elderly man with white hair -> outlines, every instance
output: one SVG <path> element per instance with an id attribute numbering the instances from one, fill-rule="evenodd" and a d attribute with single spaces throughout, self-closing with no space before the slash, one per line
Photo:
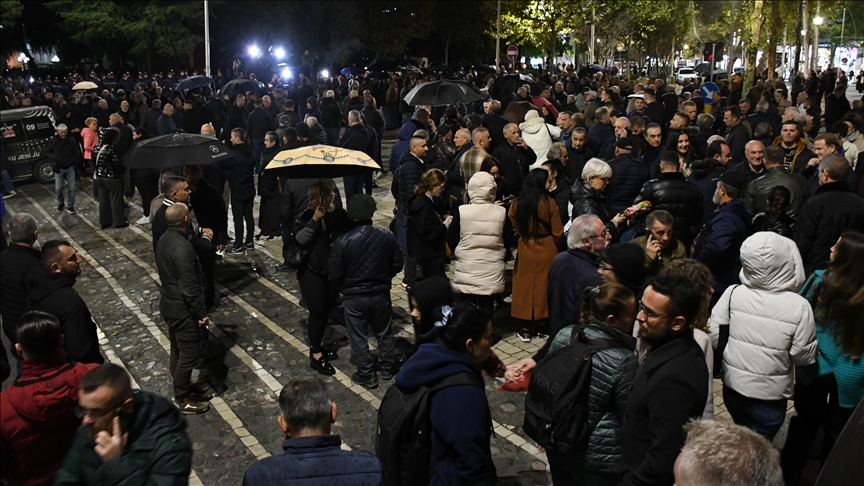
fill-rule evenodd
<path id="1" fill-rule="evenodd" d="M 55 183 L 55 193 L 58 205 L 57 210 L 62 212 L 65 208 L 69 214 L 76 214 L 75 206 L 75 167 L 84 159 L 80 146 L 76 140 L 68 136 L 69 131 L 67 125 L 60 123 L 56 128 L 57 135 L 48 142 L 46 153 L 53 161 L 53 168 Z M 68 198 L 64 202 L 63 185 L 66 180 Z"/>

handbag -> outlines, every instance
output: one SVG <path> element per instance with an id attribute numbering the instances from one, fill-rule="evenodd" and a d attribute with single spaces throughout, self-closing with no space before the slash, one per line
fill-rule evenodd
<path id="1" fill-rule="evenodd" d="M 313 245 L 304 246 L 300 245 L 296 242 L 296 234 L 306 225 L 303 221 L 297 218 L 294 222 L 291 236 L 294 244 L 287 252 L 285 262 L 286 265 L 295 270 L 301 270 L 306 267 L 311 254 L 313 250 Z"/>
<path id="2" fill-rule="evenodd" d="M 730 317 L 730 321 L 728 325 L 722 326 L 724 325 L 719 326 L 718 333 L 718 344 L 714 350 L 713 373 L 714 377 L 722 376 L 722 369 L 724 352 L 729 340 L 729 328 L 731 325 L 731 307 L 732 297 L 735 290 L 739 285 L 735 285 L 730 293 L 728 313 Z"/>

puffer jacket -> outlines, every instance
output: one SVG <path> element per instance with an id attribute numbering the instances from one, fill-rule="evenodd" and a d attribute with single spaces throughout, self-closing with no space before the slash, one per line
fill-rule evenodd
<path id="1" fill-rule="evenodd" d="M 536 159 L 531 168 L 539 168 L 547 159 L 547 153 L 552 143 L 560 138 L 561 128 L 546 124 L 543 118 L 539 117 L 538 112 L 534 111 L 530 111 L 526 114 L 525 121 L 518 126 L 522 131 L 522 138 L 535 153 Z"/>
<path id="2" fill-rule="evenodd" d="M 794 380 L 793 365 L 802 366 L 814 363 L 817 355 L 814 316 L 809 302 L 797 293 L 805 281 L 803 263 L 793 241 L 771 232 L 761 232 L 753 235 L 742 244 L 740 251 L 742 268 L 740 278 L 743 285 L 728 287 L 713 309 L 709 323 L 710 335 L 713 346 L 717 347 L 720 326 L 729 325 L 729 340 L 723 354 L 723 367 L 722 376 L 724 385 L 747 397 L 763 400 L 787 399 L 792 397 Z"/>
<path id="3" fill-rule="evenodd" d="M 638 361 L 633 351 L 636 345 L 636 339 L 600 321 L 593 316 L 589 316 L 587 324 L 582 332 L 589 342 L 593 339 L 611 340 L 619 343 L 621 347 L 605 349 L 593 354 L 588 407 L 589 413 L 588 419 L 590 423 L 598 423 L 589 438 L 584 458 L 586 469 L 598 471 L 611 471 L 621 456 L 621 438 L 625 412 L 634 377 L 638 368 Z M 575 326 L 569 325 L 557 333 L 549 349 L 549 353 L 569 345 L 572 339 Z"/>
<path id="4" fill-rule="evenodd" d="M 643 186 L 649 179 L 649 172 L 647 168 L 629 154 L 622 154 L 607 162 L 613 170 L 606 191 L 608 201 L 613 212 L 620 213 L 630 206 L 640 193 Z"/>
<path id="5" fill-rule="evenodd" d="M 354 228 L 336 239 L 331 249 L 328 278 L 335 288 L 339 289 L 345 299 L 367 295 L 388 295 L 392 286 L 391 279 L 403 269 L 403 256 L 392 232 L 373 226 L 371 220 L 356 222 Z"/>
<path id="6" fill-rule="evenodd" d="M 504 207 L 494 205 L 497 187 L 492 175 L 485 172 L 479 172 L 472 177 L 468 184 L 469 204 L 460 206 L 458 210 L 458 221 L 455 217 L 450 229 L 459 231 L 458 245 L 453 249 L 456 258 L 454 279 L 452 284 L 454 291 L 464 294 L 479 295 L 493 295 L 504 291 L 505 254 L 504 231 L 508 213 Z"/>
<path id="7" fill-rule="evenodd" d="M 395 175 L 398 181 L 397 205 L 402 207 L 403 210 L 407 210 L 409 201 L 413 196 L 415 187 L 421 180 L 423 175 L 427 170 L 425 162 L 415 156 L 411 152 L 407 151 L 403 153 L 399 162 L 398 171 Z"/>
<path id="8" fill-rule="evenodd" d="M 652 210 L 666 210 L 675 218 L 673 230 L 675 238 L 679 239 L 688 247 L 701 226 L 705 212 L 703 195 L 696 185 L 688 181 L 681 172 L 661 173 L 658 178 L 647 182 L 642 188 L 639 195 L 633 202 L 650 201 Z"/>
<path id="9" fill-rule="evenodd" d="M 416 128 L 412 123 L 406 123 L 398 130 L 398 142 L 392 146 L 390 154 L 389 166 L 389 170 L 395 173 L 398 168 L 404 153 L 408 151 L 410 140 Z"/>
<path id="10" fill-rule="evenodd" d="M 126 169 L 114 148 L 115 136 L 115 131 L 108 127 L 99 130 L 99 143 L 92 150 L 92 158 L 95 162 L 96 166 L 96 175 L 99 177 L 114 178 L 121 178 Z"/>
<path id="11" fill-rule="evenodd" d="M 617 235 L 617 228 L 611 220 L 615 215 L 605 195 L 593 188 L 579 177 L 570 190 L 572 190 L 571 200 L 573 207 L 571 215 L 571 219 L 586 214 L 591 214 L 595 215 L 601 219 L 606 227 L 613 235 Z"/>
<path id="12" fill-rule="evenodd" d="M 714 287 L 715 292 L 722 293 L 728 286 L 739 282 L 738 273 L 741 266 L 739 254 L 741 245 L 749 233 L 749 227 L 752 217 L 746 209 L 741 199 L 736 199 L 720 206 L 711 219 L 705 223 L 693 243 L 692 252 L 692 258 L 706 265 L 713 273 L 715 282 Z"/>

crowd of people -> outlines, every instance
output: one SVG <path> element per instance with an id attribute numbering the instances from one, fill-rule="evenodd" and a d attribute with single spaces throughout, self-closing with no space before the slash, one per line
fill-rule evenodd
<path id="1" fill-rule="evenodd" d="M 211 394 L 190 381 L 207 348 L 209 316 L 215 306 L 215 261 L 254 250 L 256 238 L 283 238 L 284 271 L 295 271 L 306 309 L 310 369 L 326 377 L 336 374 L 337 351 L 322 346 L 324 331 L 341 295 L 356 384 L 369 390 L 396 378 L 380 406 L 377 454 L 340 450 L 341 439 L 330 432 L 338 412 L 322 380 L 313 375 L 293 380 L 281 392 L 279 424 L 287 454 L 262 460 L 247 471 L 243 484 L 287 484 L 302 478 L 320 484 L 494 484 L 496 476 L 490 440 L 493 428 L 482 372 L 526 393 L 526 433 L 547 456 L 553 484 L 797 485 L 819 427 L 824 428 L 822 462 L 864 395 L 864 199 L 864 107 L 846 100 L 846 86 L 834 70 L 793 77 L 791 97 L 783 80 L 761 76 L 746 94 L 738 77 L 722 82 L 710 100 L 701 98 L 699 77 L 681 86 L 664 74 L 632 78 L 567 71 L 525 77 L 467 74 L 464 81 L 482 87 L 486 100 L 447 106 L 408 106 L 402 98 L 417 84 L 432 81 L 418 73 L 271 84 L 227 98 L 204 88 L 181 92 L 174 77 L 97 78 L 101 95 L 69 91 L 69 82 L 37 82 L 16 93 L 9 86 L 3 108 L 40 104 L 52 107 L 60 120 L 48 152 L 54 161 L 57 209 L 75 215 L 75 184 L 80 175 L 92 175 L 102 229 L 127 227 L 130 199 L 137 188 L 144 214 L 135 224 L 150 224 L 160 281 L 160 312 L 168 327 L 173 401 L 132 388 L 126 370 L 103 361 L 87 304 L 73 288 L 82 261 L 69 241 L 53 240 L 38 245 L 35 218 L 20 211 L 9 222 L 10 247 L 0 255 L 3 327 L 19 377 L 2 395 L 3 475 L 16 484 L 117 484 L 120 476 L 184 481 L 190 472 L 192 450 L 181 414 L 206 413 Z M 343 195 L 333 179 L 278 178 L 263 170 L 279 151 L 318 144 L 361 150 L 381 165 L 380 173 L 342 178 Z M 231 157 L 212 166 L 184 166 L 175 170 L 125 169 L 124 156 L 138 141 L 174 132 L 196 133 L 225 141 Z M 416 389 L 428 394 L 429 440 L 419 456 L 403 457 L 417 433 L 386 435 L 400 425 L 394 413 Z M 414 352 L 399 369 L 394 346 L 390 281 L 402 271 L 415 335 Z M 518 339 L 544 341 L 536 355 L 506 366 L 492 351 L 492 329 L 508 306 Z M 390 229 L 375 227 L 373 188 L 387 176 L 396 205 Z M 724 404 L 736 425 L 714 420 L 714 378 L 722 380 Z M 781 454 L 770 444 L 783 424 L 789 399 L 797 409 Z M 388 129 L 399 135 L 386 163 L 380 142 Z M 377 339 L 378 363 L 369 352 L 369 337 Z M 233 245 L 228 233 L 228 209 L 234 220 Z M 259 196 L 258 236 L 252 207 Z M 513 256 L 512 288 L 505 284 Z M 51 440 L 51 457 L 38 454 Z"/>

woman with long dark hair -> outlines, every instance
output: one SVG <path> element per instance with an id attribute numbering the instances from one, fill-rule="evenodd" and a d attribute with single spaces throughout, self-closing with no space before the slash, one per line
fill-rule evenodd
<path id="1" fill-rule="evenodd" d="M 549 195 L 555 200 L 565 232 L 569 230 L 570 222 L 569 213 L 571 194 L 572 194 L 570 182 L 564 173 L 564 169 L 560 160 L 556 158 L 554 159 L 548 159 L 540 166 L 549 172 Z"/>
<path id="2" fill-rule="evenodd" d="M 677 133 L 673 131 L 669 135 L 666 148 L 667 151 L 675 152 L 679 158 L 680 170 L 685 177 L 689 177 L 691 170 L 692 153 L 691 148 L 691 142 L 689 134 L 685 133 Z"/>
<path id="3" fill-rule="evenodd" d="M 548 318 L 547 296 L 549 271 L 553 260 L 558 253 L 563 234 L 563 227 L 556 203 L 549 193 L 549 172 L 544 169 L 532 169 L 524 179 L 520 194 L 510 207 L 509 216 L 518 238 L 516 261 L 514 267 L 511 315 L 523 322 L 522 330 L 517 334 L 524 343 L 530 341 L 535 321 Z"/>
<path id="4" fill-rule="evenodd" d="M 330 312 L 335 306 L 338 292 L 330 283 L 328 278 L 329 260 L 331 247 L 336 238 L 352 228 L 352 222 L 345 210 L 334 206 L 335 192 L 330 182 L 312 184 L 308 191 L 309 207 L 300 218 L 303 223 L 302 229 L 297 232 L 295 238 L 297 246 L 311 250 L 305 263 L 297 272 L 301 293 L 309 313 L 307 328 L 310 345 L 310 367 L 321 374 L 331 376 L 335 374 L 335 370 L 329 362 L 338 358 L 336 352 L 323 348 L 322 341 Z"/>
<path id="5" fill-rule="evenodd" d="M 445 275 L 444 262 L 447 233 L 452 217 L 444 215 L 439 198 L 443 192 L 446 182 L 446 177 L 440 169 L 432 169 L 425 173 L 415 188 L 414 195 L 408 200 L 407 241 L 407 246 L 409 257 L 409 264 L 415 262 L 421 266 L 424 279 L 434 275 Z M 416 271 L 409 273 L 406 269 L 406 282 L 409 287 L 416 282 Z"/>
<path id="6" fill-rule="evenodd" d="M 847 421 L 864 396 L 864 273 L 864 234 L 856 231 L 848 231 L 843 233 L 831 250 L 828 270 L 817 270 L 802 287 L 801 293 L 814 308 L 818 346 L 817 362 L 810 366 L 797 368 L 797 381 L 795 385 L 795 407 L 797 414 L 790 422 L 788 437 L 781 456 L 781 460 L 786 484 L 795 485 L 800 478 L 810 450 L 820 425 L 824 432 L 821 456 L 823 464 Z"/>
<path id="7" fill-rule="evenodd" d="M 771 231 L 786 237 L 791 238 L 793 233 L 792 228 L 795 222 L 786 212 L 789 206 L 791 198 L 790 192 L 785 186 L 776 186 L 771 189 L 768 199 L 768 208 L 764 211 L 759 213 L 754 216 L 751 227 L 751 234 L 761 231 Z"/>

